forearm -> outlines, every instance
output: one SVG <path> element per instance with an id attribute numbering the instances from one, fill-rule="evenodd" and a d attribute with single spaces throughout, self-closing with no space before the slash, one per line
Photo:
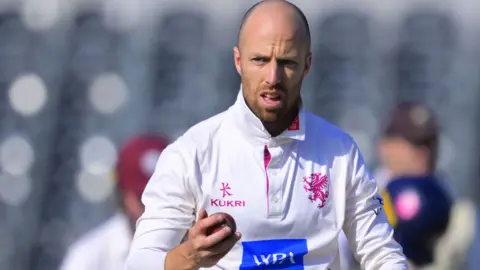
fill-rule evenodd
<path id="1" fill-rule="evenodd" d="M 126 270 L 164 270 L 165 261 L 167 253 L 158 250 L 148 249 L 139 249 L 135 250 L 131 250 L 129 255 L 126 261 Z"/>
<path id="2" fill-rule="evenodd" d="M 191 258 L 186 247 L 186 243 L 183 243 L 178 246 L 167 253 L 165 260 L 165 270 L 198 270 L 199 268 L 195 266 L 195 262 L 194 258 Z"/>
<path id="3" fill-rule="evenodd" d="M 198 270 L 198 267 L 195 267 L 194 260 L 192 257 L 190 260 L 185 244 L 181 244 L 167 253 L 161 250 L 153 249 L 144 249 L 132 250 L 129 255 L 126 262 L 126 270 Z"/>
<path id="4" fill-rule="evenodd" d="M 348 232 L 349 238 L 350 249 L 355 252 L 357 259 L 365 269 L 392 270 L 400 270 L 407 269 L 405 256 L 403 255 L 401 246 L 393 239 L 393 232 L 382 212 L 377 215 L 361 215 L 363 218 L 359 222 L 355 222 Z"/>

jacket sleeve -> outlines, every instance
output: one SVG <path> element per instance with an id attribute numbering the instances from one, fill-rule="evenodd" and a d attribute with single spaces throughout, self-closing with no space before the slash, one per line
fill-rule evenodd
<path id="1" fill-rule="evenodd" d="M 126 263 L 126 270 L 159 270 L 164 269 L 166 255 L 168 251 L 179 245 L 194 220 L 195 212 L 195 197 L 189 185 L 188 181 L 189 167 L 180 152 L 177 142 L 167 147 L 160 156 L 154 173 L 146 187 L 142 197 L 142 201 L 145 207 L 145 212 L 138 220 L 136 226 L 136 230 Z"/>
<path id="2" fill-rule="evenodd" d="M 393 238 L 393 230 L 389 223 L 383 210 L 383 201 L 378 194 L 378 188 L 376 183 L 365 164 L 362 156 L 356 144 L 352 142 L 349 154 L 347 156 L 348 161 L 346 188 L 346 197 L 345 222 L 343 228 L 348 240 L 350 248 L 363 269 L 374 270 L 399 270 L 408 269 L 406 260 L 401 247 Z"/>

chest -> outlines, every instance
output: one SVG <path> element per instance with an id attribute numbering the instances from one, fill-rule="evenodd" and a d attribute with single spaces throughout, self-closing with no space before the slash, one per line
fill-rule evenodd
<path id="1" fill-rule="evenodd" d="M 325 155 L 320 151 L 316 152 L 297 142 L 288 144 L 256 147 L 241 145 L 228 149 L 219 146 L 210 157 L 209 164 L 215 164 L 200 168 L 201 197 L 199 201 L 199 207 L 205 208 L 208 213 L 225 212 L 230 214 L 235 218 L 238 230 L 247 238 L 251 240 L 282 237 L 299 238 L 315 237 L 322 233 L 340 230 L 340 222 L 344 217 L 339 217 L 335 201 L 341 199 L 343 181 L 332 166 L 333 158 Z M 233 158 L 219 158 L 227 156 Z"/>

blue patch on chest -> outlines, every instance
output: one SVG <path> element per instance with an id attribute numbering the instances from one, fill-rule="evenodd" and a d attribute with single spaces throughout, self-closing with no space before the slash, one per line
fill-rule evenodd
<path id="1" fill-rule="evenodd" d="M 308 254 L 307 239 L 280 239 L 276 240 L 267 240 L 242 242 L 243 250 L 242 262 L 240 266 L 240 270 L 255 269 L 279 269 L 300 270 L 304 270 L 304 255 Z"/>

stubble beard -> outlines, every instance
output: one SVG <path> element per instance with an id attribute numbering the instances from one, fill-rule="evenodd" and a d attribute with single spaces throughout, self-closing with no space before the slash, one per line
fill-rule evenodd
<path id="1" fill-rule="evenodd" d="M 301 104 L 302 103 L 300 93 L 296 98 L 294 102 L 286 101 L 283 107 L 278 109 L 271 110 L 267 110 L 260 108 L 257 93 L 265 89 L 260 89 L 260 87 L 256 87 L 255 92 L 252 94 L 251 85 L 247 82 L 242 79 L 242 88 L 246 89 L 247 95 L 253 95 L 248 97 L 253 100 L 249 100 L 247 97 L 245 100 L 247 105 L 250 109 L 263 124 L 272 136 L 276 136 L 288 128 L 298 114 Z M 302 85 L 302 79 L 294 86 L 299 94 Z M 288 98 L 292 98 L 290 95 Z"/>

